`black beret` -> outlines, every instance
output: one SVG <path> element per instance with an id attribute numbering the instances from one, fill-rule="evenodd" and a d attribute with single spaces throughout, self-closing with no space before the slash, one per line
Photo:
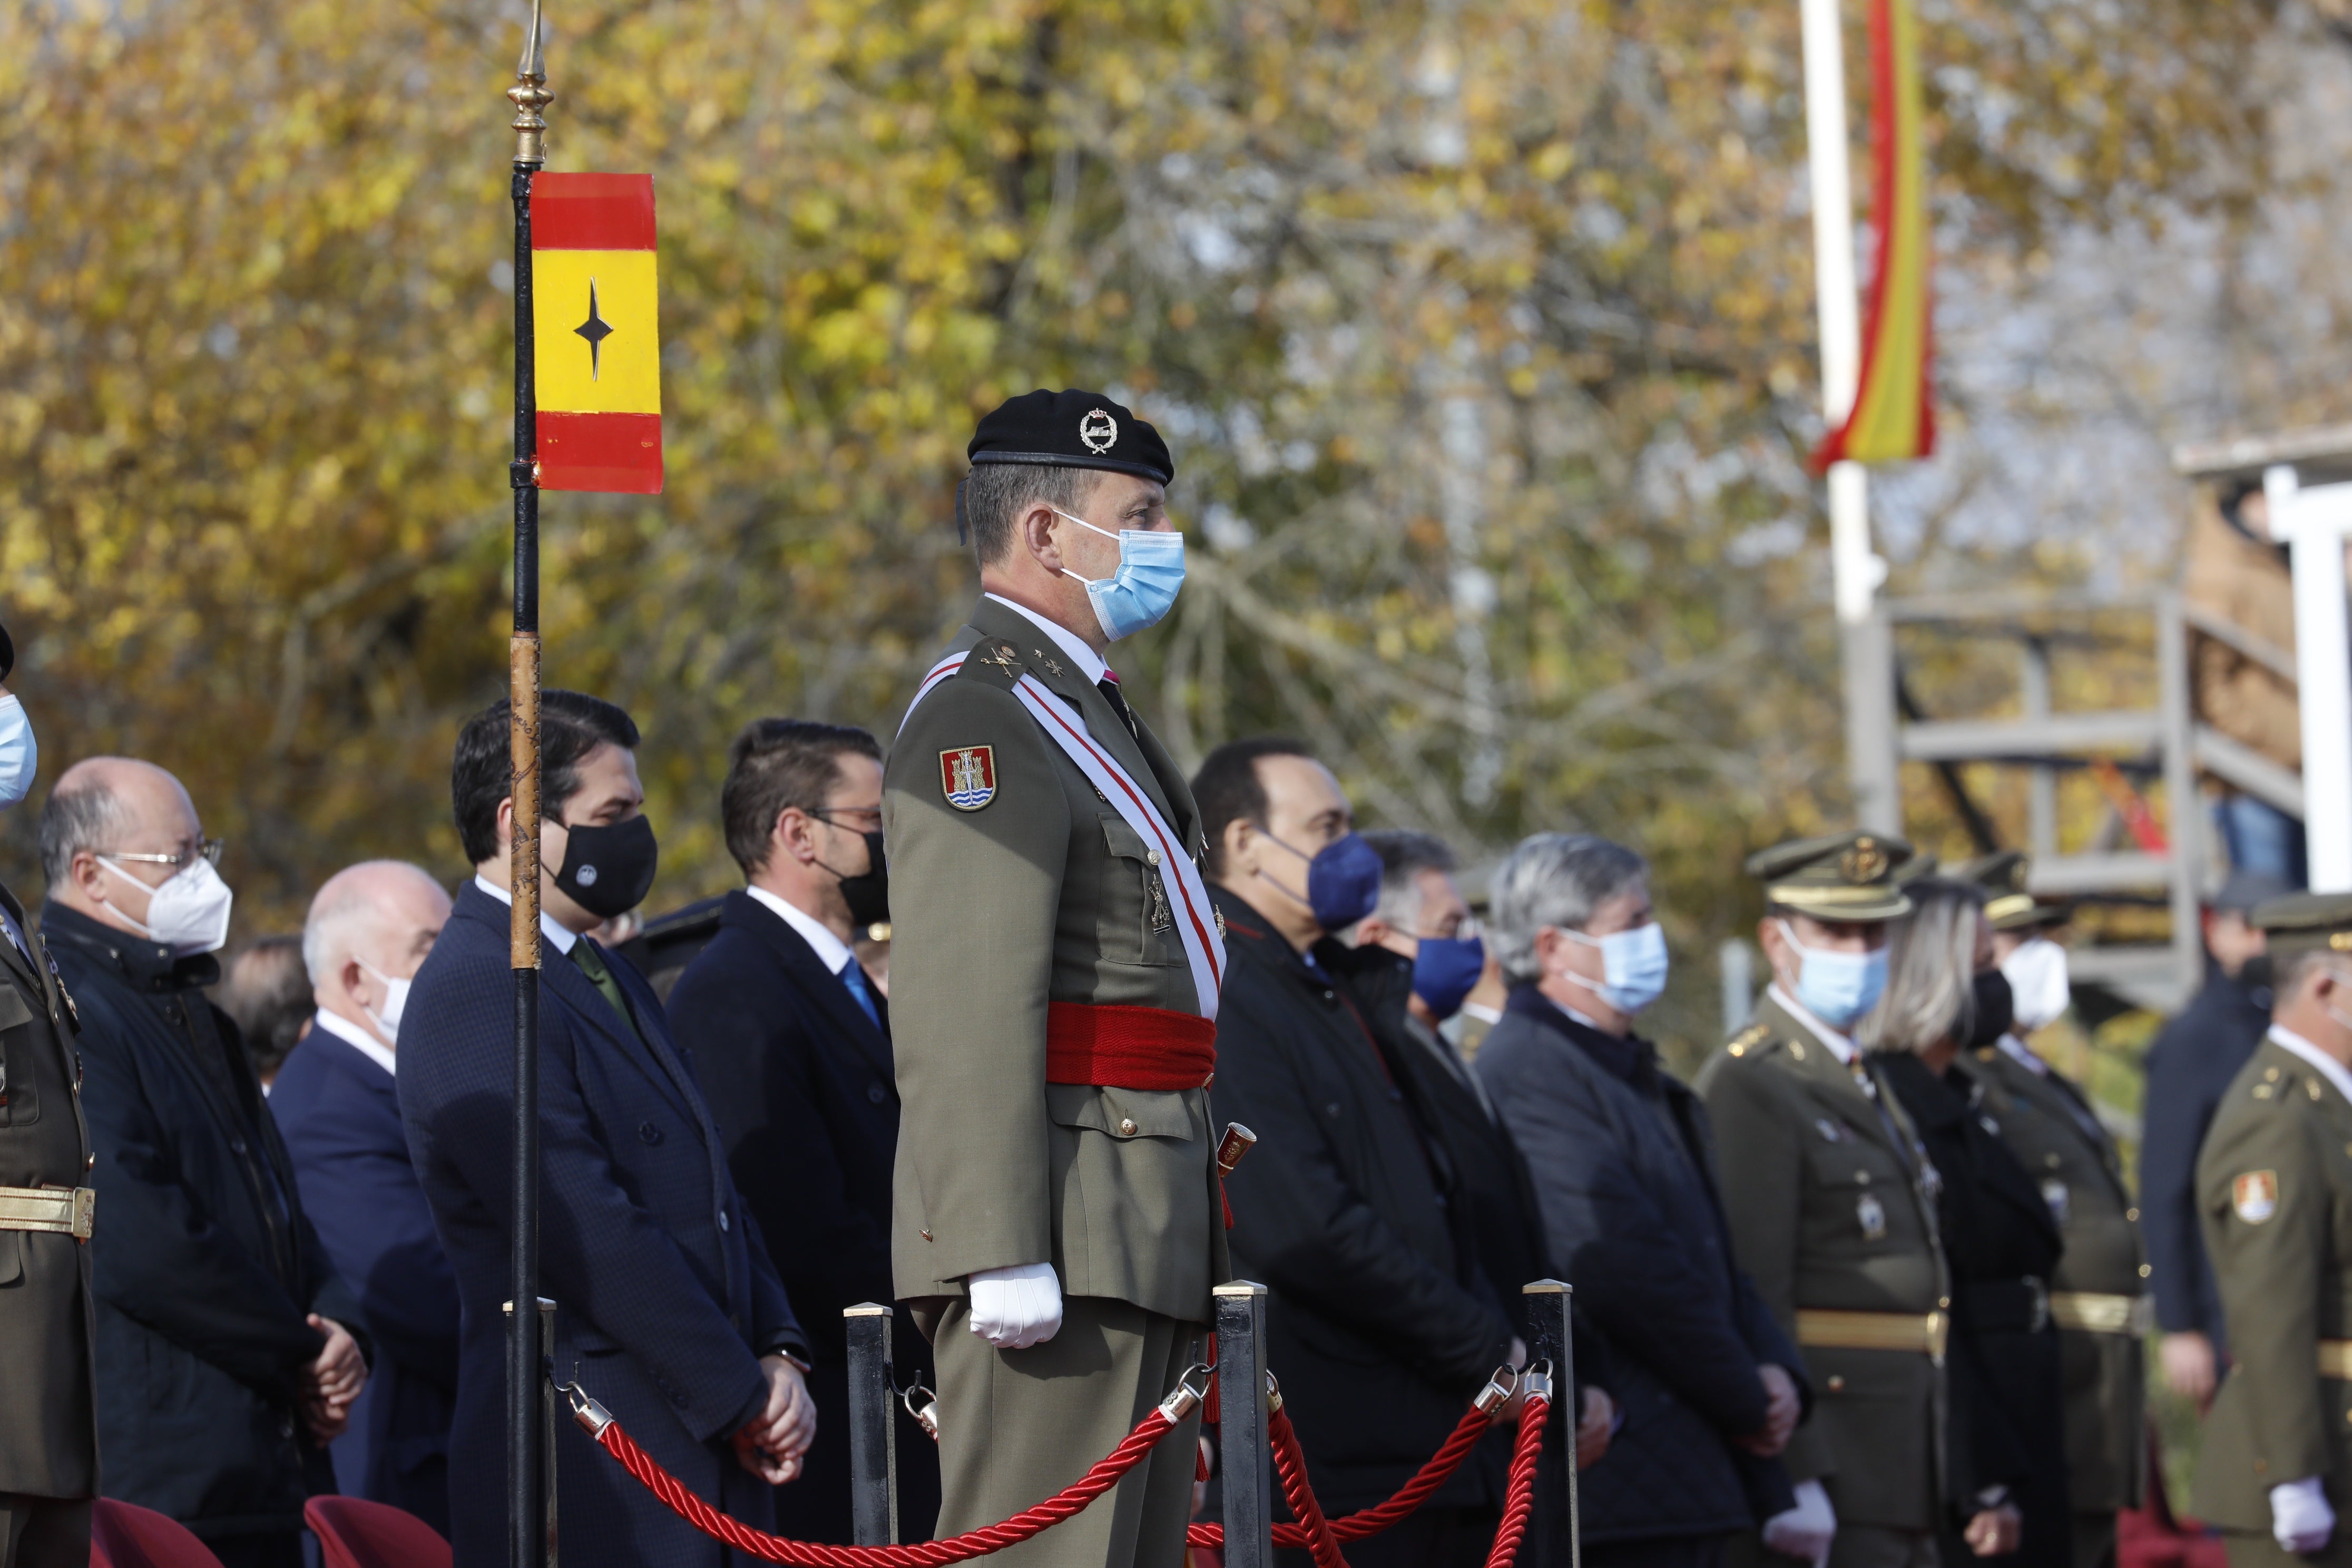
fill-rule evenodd
<path id="1" fill-rule="evenodd" d="M 1120 405 L 1098 394 L 1074 389 L 1055 393 L 1039 389 L 1010 399 L 981 420 L 967 452 L 971 464 L 1006 463 L 1072 467 L 1129 473 L 1165 485 L 1172 480 L 1172 459 L 1158 431 Z"/>

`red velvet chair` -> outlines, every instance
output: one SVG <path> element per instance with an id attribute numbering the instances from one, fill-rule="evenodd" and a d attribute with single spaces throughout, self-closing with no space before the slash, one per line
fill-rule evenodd
<path id="1" fill-rule="evenodd" d="M 195 1534 L 166 1515 L 125 1502 L 101 1498 L 93 1504 L 91 1568 L 220 1568 L 219 1561 Z"/>
<path id="2" fill-rule="evenodd" d="M 452 1568 L 452 1546 L 426 1522 L 400 1509 L 356 1498 L 328 1495 L 310 1498 L 305 1506 L 305 1519 L 321 1544 L 325 1568 Z"/>

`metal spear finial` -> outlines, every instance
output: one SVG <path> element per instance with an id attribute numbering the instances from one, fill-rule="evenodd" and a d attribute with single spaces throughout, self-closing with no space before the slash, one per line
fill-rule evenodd
<path id="1" fill-rule="evenodd" d="M 515 161 L 518 165 L 537 168 L 544 163 L 544 133 L 547 124 L 540 111 L 553 100 L 555 95 L 546 88 L 541 0 L 532 0 L 530 17 L 516 74 L 518 85 L 505 94 L 519 110 L 511 127 L 519 135 Z"/>

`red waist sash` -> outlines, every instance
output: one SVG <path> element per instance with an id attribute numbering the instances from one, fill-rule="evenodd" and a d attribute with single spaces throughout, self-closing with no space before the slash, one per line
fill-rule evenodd
<path id="1" fill-rule="evenodd" d="M 1143 1091 L 1181 1090 L 1206 1087 L 1213 1075 L 1215 1024 L 1196 1015 L 1137 1005 L 1093 1005 L 1053 1001 L 1048 1009 L 1046 1080 L 1053 1083 L 1081 1084 Z"/>

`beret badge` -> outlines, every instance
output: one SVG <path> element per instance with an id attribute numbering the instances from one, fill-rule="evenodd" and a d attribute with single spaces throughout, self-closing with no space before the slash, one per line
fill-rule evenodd
<path id="1" fill-rule="evenodd" d="M 1108 413 L 1098 407 L 1087 412 L 1080 420 L 1078 429 L 1079 439 L 1088 451 L 1099 456 L 1108 453 L 1116 443 L 1118 437 L 1118 423 Z"/>

